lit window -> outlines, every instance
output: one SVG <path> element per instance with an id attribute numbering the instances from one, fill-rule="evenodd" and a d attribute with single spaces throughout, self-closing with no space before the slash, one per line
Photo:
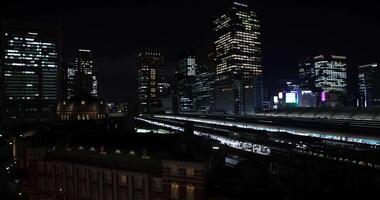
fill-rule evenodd
<path id="1" fill-rule="evenodd" d="M 186 200 L 194 200 L 195 198 L 195 187 L 192 185 L 187 185 L 186 188 Z"/>
<path id="2" fill-rule="evenodd" d="M 120 184 L 127 185 L 127 176 L 125 175 L 121 175 L 120 178 Z"/>
<path id="3" fill-rule="evenodd" d="M 189 176 L 194 176 L 194 169 L 192 168 L 187 168 L 186 171 L 186 175 Z"/>
<path id="4" fill-rule="evenodd" d="M 171 186 L 171 199 L 179 199 L 179 185 L 176 183 L 172 183 Z"/>

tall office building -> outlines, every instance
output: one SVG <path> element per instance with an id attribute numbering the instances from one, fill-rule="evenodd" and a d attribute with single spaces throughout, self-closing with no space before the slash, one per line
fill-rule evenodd
<path id="1" fill-rule="evenodd" d="M 371 63 L 373 64 L 362 65 L 358 67 L 358 75 L 359 91 L 359 95 L 358 106 L 363 107 L 376 107 L 380 106 L 380 69 L 377 63 Z"/>
<path id="2" fill-rule="evenodd" d="M 233 2 L 214 20 L 214 28 L 216 39 L 214 43 L 216 56 L 216 74 L 217 78 L 215 96 L 215 103 L 217 111 L 234 114 L 252 114 L 262 109 L 262 101 L 263 95 L 262 84 L 261 41 L 260 25 L 257 15 L 245 4 L 237 2 Z"/>
<path id="3" fill-rule="evenodd" d="M 316 88 L 322 88 L 323 91 L 330 92 L 335 92 L 343 94 L 347 94 L 347 62 L 345 56 L 338 56 L 332 55 L 328 57 L 322 55 L 314 57 L 315 61 L 315 65 L 314 66 L 316 75 L 315 84 Z"/>
<path id="4" fill-rule="evenodd" d="M 232 2 L 228 7 L 214 22 L 214 28 L 216 39 L 214 43 L 216 50 L 216 72 L 218 76 L 218 79 L 228 79 L 235 74 L 239 74 L 242 79 L 250 79 L 262 76 L 261 55 L 261 37 L 259 20 L 255 12 L 254 12 L 245 4 L 236 2 Z"/>
<path id="5" fill-rule="evenodd" d="M 1 84 L 1 107 L 3 123 L 12 122 L 19 120 L 47 120 L 53 117 L 57 101 L 59 96 L 59 80 L 61 49 L 60 51 L 59 27 L 45 25 L 11 21 L 3 21 L 1 28 L 1 46 L 0 54 L 3 62 L 0 68 Z"/>
<path id="6" fill-rule="evenodd" d="M 158 112 L 162 110 L 162 103 L 161 101 L 159 83 L 163 83 L 163 64 L 164 60 L 162 55 L 160 51 L 156 50 L 146 50 L 138 53 L 138 70 L 137 81 L 138 107 L 140 113 L 151 113 Z"/>
<path id="7" fill-rule="evenodd" d="M 75 63 L 69 62 L 63 62 L 62 67 L 62 90 L 62 98 L 65 99 L 69 98 L 75 95 L 75 78 L 76 70 Z"/>
<path id="8" fill-rule="evenodd" d="M 320 100 L 322 104 L 329 104 L 330 106 L 334 106 L 341 105 L 347 95 L 347 59 L 345 56 L 329 55 L 319 55 L 301 62 L 299 65 L 299 74 L 300 84 L 303 89 L 310 89 L 316 92 L 320 93 Z"/>
<path id="9" fill-rule="evenodd" d="M 71 76 L 74 72 L 76 88 L 76 92 L 84 92 L 92 96 L 97 97 L 98 95 L 98 85 L 97 74 L 93 65 L 93 56 L 91 50 L 83 49 L 79 49 L 77 53 L 77 55 L 75 59 L 75 65 L 76 69 L 74 70 L 70 69 L 71 71 L 67 74 Z"/>
<path id="10" fill-rule="evenodd" d="M 193 89 L 193 101 L 194 111 L 204 113 L 210 113 L 214 111 L 214 100 L 215 78 L 215 72 L 211 72 L 208 67 L 207 65 L 197 65 L 196 72 L 197 75 L 194 82 Z"/>
<path id="11" fill-rule="evenodd" d="M 302 85 L 316 88 L 326 92 L 333 92 L 345 94 L 347 93 L 347 59 L 345 56 L 327 55 L 320 55 L 313 58 L 302 61 L 299 65 L 299 76 L 301 84 Z"/>
<path id="12" fill-rule="evenodd" d="M 193 87 L 195 79 L 196 71 L 196 62 L 195 55 L 192 53 L 186 53 L 180 57 L 178 66 L 177 75 L 178 95 L 178 99 L 179 103 L 178 104 L 179 108 L 178 111 L 181 112 L 192 112 L 193 110 Z"/>
<path id="13" fill-rule="evenodd" d="M 299 84 L 300 88 L 304 89 L 317 90 L 315 87 L 315 75 L 314 60 L 312 59 L 306 59 L 299 62 L 298 67 L 298 76 Z"/>

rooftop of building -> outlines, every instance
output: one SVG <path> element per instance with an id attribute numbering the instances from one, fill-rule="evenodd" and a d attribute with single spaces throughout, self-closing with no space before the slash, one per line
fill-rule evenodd
<path id="1" fill-rule="evenodd" d="M 49 153 L 58 159 L 59 158 L 72 159 L 80 161 L 97 162 L 98 159 L 105 160 L 109 163 L 122 163 L 138 161 L 141 163 L 153 163 L 162 160 L 168 160 L 204 163 L 211 157 L 212 149 L 207 142 L 193 135 L 177 134 L 164 134 L 142 133 L 136 133 L 132 130 L 127 129 L 123 132 L 107 132 L 107 130 L 93 130 L 78 126 L 71 126 L 62 124 L 60 125 L 51 125 L 43 127 L 39 127 L 32 136 L 22 138 L 29 146 L 36 147 L 43 147 L 50 149 Z"/>
<path id="2" fill-rule="evenodd" d="M 83 94 L 76 95 L 69 98 L 60 102 L 57 107 L 57 113 L 66 113 L 85 112 L 89 112 L 106 113 L 108 108 L 106 103 L 100 99 L 96 97 L 89 95 L 83 93 Z"/>

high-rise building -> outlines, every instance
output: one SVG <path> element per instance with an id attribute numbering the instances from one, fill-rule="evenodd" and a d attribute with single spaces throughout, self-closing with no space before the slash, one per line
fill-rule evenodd
<path id="1" fill-rule="evenodd" d="M 373 64 L 362 65 L 358 67 L 358 71 L 359 93 L 359 97 L 358 106 L 363 107 L 371 107 L 380 106 L 380 84 L 379 80 L 380 76 L 380 69 L 377 63 L 371 63 Z"/>
<path id="2" fill-rule="evenodd" d="M 317 90 L 315 87 L 315 75 L 314 60 L 312 59 L 306 59 L 300 62 L 299 61 L 298 70 L 298 74 L 299 86 L 304 89 Z"/>
<path id="3" fill-rule="evenodd" d="M 216 56 L 216 74 L 217 78 L 215 96 L 216 109 L 222 112 L 234 114 L 253 114 L 262 108 L 262 101 L 263 97 L 262 84 L 261 40 L 260 25 L 257 15 L 245 3 L 233 2 L 214 20 L 214 28 L 216 39 L 214 43 Z"/>
<path id="4" fill-rule="evenodd" d="M 347 94 L 347 62 L 345 56 L 339 56 L 331 55 L 331 57 L 327 57 L 322 55 L 314 57 L 315 61 L 314 68 L 316 76 L 315 83 L 316 87 L 321 89 L 326 92 L 335 92 L 343 94 Z"/>
<path id="5" fill-rule="evenodd" d="M 158 112 L 162 110 L 162 105 L 161 98 L 160 87 L 159 83 L 163 83 L 163 66 L 164 60 L 162 55 L 160 51 L 156 50 L 146 50 L 138 53 L 138 72 L 137 81 L 138 107 L 140 113 L 151 113 Z"/>
<path id="6" fill-rule="evenodd" d="M 62 98 L 65 99 L 69 98 L 75 95 L 75 81 L 76 67 L 74 63 L 70 62 L 63 62 L 62 67 Z"/>
<path id="7" fill-rule="evenodd" d="M 301 62 L 299 66 L 299 76 L 302 87 L 308 85 L 309 87 L 319 89 L 326 92 L 333 92 L 337 93 L 346 94 L 347 92 L 347 59 L 345 56 L 327 55 L 320 55 L 310 59 Z"/>
<path id="8" fill-rule="evenodd" d="M 218 76 L 218 79 L 231 78 L 232 74 L 240 74 L 243 79 L 250 79 L 258 77 L 261 77 L 262 73 L 261 58 L 261 41 L 260 26 L 258 18 L 255 12 L 248 8 L 248 5 L 236 2 L 233 2 L 214 22 L 214 30 L 216 35 L 216 39 L 214 43 L 216 50 L 216 72 Z"/>
<path id="9" fill-rule="evenodd" d="M 187 53 L 183 55 L 182 55 L 179 61 L 177 73 L 178 96 L 178 101 L 179 101 L 178 105 L 179 107 L 178 111 L 181 112 L 192 112 L 193 110 L 193 87 L 195 79 L 196 71 L 196 62 L 195 55 L 191 53 Z"/>
<path id="10" fill-rule="evenodd" d="M 207 65 L 197 65 L 196 72 L 196 76 L 193 87 L 193 99 L 194 111 L 199 112 L 206 113 L 210 113 L 214 111 L 214 100 L 215 78 L 215 72 L 212 72 L 209 70 Z"/>
<path id="11" fill-rule="evenodd" d="M 77 55 L 75 59 L 75 65 L 76 69 L 73 71 L 71 71 L 71 74 L 74 73 L 75 79 L 76 88 L 76 92 L 84 92 L 93 96 L 97 97 L 98 95 L 98 85 L 97 74 L 93 65 L 93 56 L 91 50 L 83 49 L 79 49 L 77 53 Z"/>
<path id="12" fill-rule="evenodd" d="M 54 117 L 54 113 L 60 90 L 59 76 L 61 60 L 60 37 L 60 27 L 54 26 L 12 21 L 3 21 L 1 28 L 1 38 L 0 57 L 3 61 L 0 71 L 1 81 L 1 107 L 3 123 L 12 122 L 19 120 L 48 120 Z"/>
<path id="13" fill-rule="evenodd" d="M 303 89 L 309 89 L 320 94 L 320 101 L 321 105 L 333 106 L 342 105 L 344 100 L 347 95 L 347 59 L 345 56 L 329 55 L 319 55 L 301 62 L 299 65 L 299 74 L 300 84 Z"/>

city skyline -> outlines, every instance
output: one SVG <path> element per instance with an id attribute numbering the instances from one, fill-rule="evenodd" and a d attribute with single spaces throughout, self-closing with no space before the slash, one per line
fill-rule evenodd
<path id="1" fill-rule="evenodd" d="M 0 6 L 0 198 L 8 200 L 48 199 L 147 200 L 228 200 L 256 198 L 261 199 L 363 199 L 376 196 L 380 188 L 380 74 L 378 47 L 380 39 L 380 3 L 365 2 L 355 3 L 322 2 L 313 0 L 306 2 L 287 1 L 287 2 L 243 0 L 176 1 L 172 0 L 134 0 L 121 2 L 71 1 L 37 2 L 23 0 L 19 2 L 10 2 Z"/>
<path id="2" fill-rule="evenodd" d="M 20 6 L 14 3 L 9 3 L 3 7 L 2 18 L 14 18 L 18 19 L 62 24 L 64 36 L 64 56 L 69 57 L 74 57 L 74 51 L 79 48 L 91 49 L 94 54 L 94 64 L 99 72 L 100 95 L 109 101 L 119 101 L 130 100 L 135 97 L 136 83 L 112 81 L 116 80 L 127 80 L 135 77 L 137 70 L 136 54 L 141 47 L 163 48 L 166 59 L 165 67 L 172 74 L 176 68 L 178 53 L 193 48 L 199 51 L 211 41 L 212 32 L 211 28 L 212 22 L 221 4 L 215 1 L 200 2 L 196 1 L 178 3 L 167 1 L 162 2 L 148 1 L 109 4 L 104 11 L 105 15 L 96 16 L 97 11 L 103 10 L 103 5 L 93 2 L 89 4 L 89 9 L 80 9 L 70 8 L 70 1 L 55 6 L 50 4 L 38 3 L 31 5 L 25 3 Z M 262 24 L 263 34 L 263 65 L 265 81 L 265 88 L 272 90 L 275 85 L 275 80 L 281 78 L 295 78 L 299 61 L 308 57 L 317 55 L 324 50 L 341 55 L 345 55 L 354 66 L 378 61 L 378 57 L 375 50 L 379 40 L 376 36 L 379 32 L 375 10 L 377 3 L 366 2 L 359 6 L 349 3 L 341 4 L 333 3 L 327 4 L 315 2 L 296 4 L 292 2 L 284 3 L 277 3 L 273 1 L 265 2 L 249 2 L 251 8 L 257 13 Z M 18 9 L 23 11 L 21 15 L 13 12 Z M 170 19 L 172 15 L 178 16 L 175 21 Z M 196 15 L 190 15 L 192 10 L 197 10 Z M 112 28 L 112 33 L 107 33 L 106 28 Z M 269 70 L 271 76 L 266 75 Z"/>

